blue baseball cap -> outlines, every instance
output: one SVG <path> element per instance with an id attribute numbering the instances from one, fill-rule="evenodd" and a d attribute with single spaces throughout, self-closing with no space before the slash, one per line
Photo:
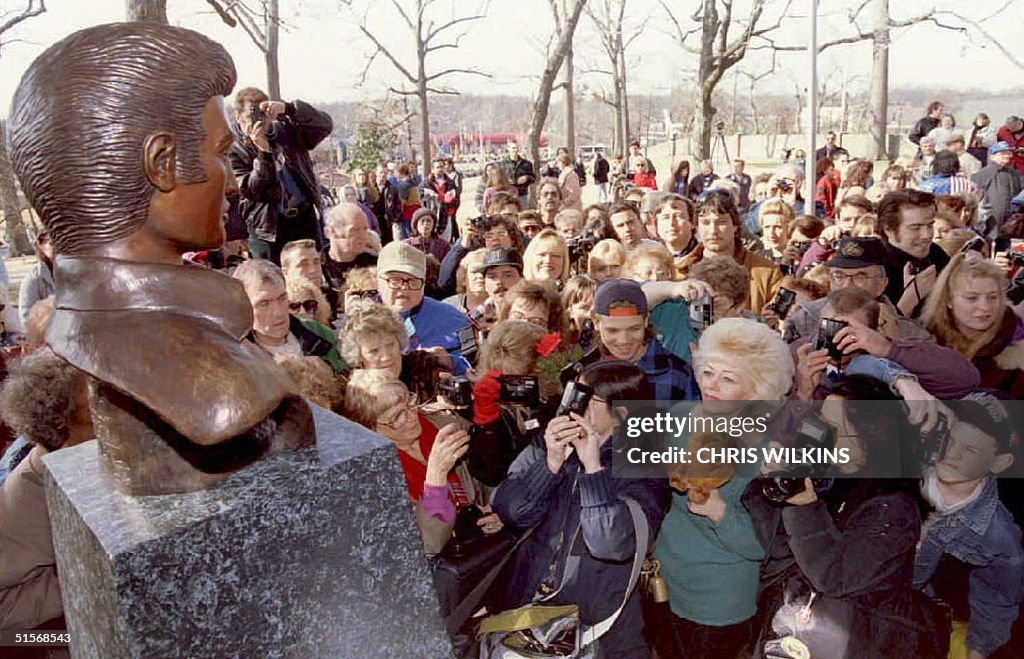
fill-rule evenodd
<path id="1" fill-rule="evenodd" d="M 595 292 L 593 303 L 594 312 L 599 315 L 606 316 L 644 316 L 648 314 L 647 301 L 640 284 L 632 280 L 624 279 L 610 279 L 600 284 Z"/>
<path id="2" fill-rule="evenodd" d="M 993 155 L 1000 152 L 1008 151 L 1012 151 L 1014 149 L 1005 141 L 998 141 L 991 145 L 988 150 L 988 155 Z"/>

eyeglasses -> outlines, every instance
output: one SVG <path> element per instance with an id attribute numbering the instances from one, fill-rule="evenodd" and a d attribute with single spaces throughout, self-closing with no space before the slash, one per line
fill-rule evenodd
<path id="1" fill-rule="evenodd" d="M 487 231 L 484 235 L 485 240 L 495 240 L 499 239 L 508 238 L 510 235 L 508 231 L 504 229 L 499 230 Z"/>
<path id="2" fill-rule="evenodd" d="M 418 410 L 418 400 L 416 394 L 410 392 L 405 401 L 402 409 L 397 412 L 388 420 L 378 420 L 378 425 L 394 429 L 402 426 L 410 421 L 410 416 L 416 414 Z"/>
<path id="3" fill-rule="evenodd" d="M 852 282 L 855 286 L 862 286 L 870 281 L 878 278 L 878 275 L 863 273 L 848 274 L 833 270 L 830 274 L 830 281 L 837 284 L 844 284 Z"/>
<path id="4" fill-rule="evenodd" d="M 305 310 L 307 313 L 314 314 L 318 311 L 318 301 L 310 299 L 299 302 L 289 302 L 289 310 L 294 313 L 297 313 L 301 310 Z"/>
<path id="5" fill-rule="evenodd" d="M 414 278 L 386 277 L 384 279 L 390 290 L 398 290 L 405 289 L 415 291 L 422 290 L 424 283 L 423 279 Z"/>

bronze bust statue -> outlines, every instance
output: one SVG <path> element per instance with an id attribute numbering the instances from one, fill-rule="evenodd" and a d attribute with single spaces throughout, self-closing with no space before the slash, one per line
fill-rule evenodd
<path id="1" fill-rule="evenodd" d="M 90 402 L 104 469 L 121 493 L 142 495 L 197 491 L 267 454 L 309 445 L 315 440 L 310 410 L 269 355 L 245 339 L 252 327 L 252 311 L 241 284 L 227 275 L 182 263 L 182 252 L 219 247 L 224 239 L 222 220 L 226 187 L 236 185 L 226 157 L 233 140 L 223 105 L 237 78 L 233 63 L 225 48 L 192 30 L 148 23 L 122 23 L 84 29 L 50 47 L 32 63 L 15 92 L 9 123 L 11 154 L 16 175 L 55 244 L 55 311 L 45 338 L 56 353 L 90 375 Z"/>

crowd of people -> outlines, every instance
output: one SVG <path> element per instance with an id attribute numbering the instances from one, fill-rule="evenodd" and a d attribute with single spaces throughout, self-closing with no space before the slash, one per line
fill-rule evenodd
<path id="1" fill-rule="evenodd" d="M 424 178 L 407 162 L 352 172 L 351 184 L 333 192 L 319 186 L 307 152 L 331 133 L 331 117 L 306 102 L 274 100 L 248 87 L 234 94 L 225 248 L 186 255 L 187 265 L 223 270 L 238 281 L 252 306 L 251 340 L 286 368 L 300 394 L 393 442 L 424 549 L 434 562 L 458 560 L 506 536 L 511 554 L 482 604 L 494 613 L 536 602 L 577 605 L 582 625 L 608 623 L 598 642 L 603 656 L 728 659 L 735 657 L 872 657 L 1019 656 L 1024 631 L 1015 626 L 1024 591 L 1020 493 L 1013 480 L 1019 433 L 1010 402 L 1024 396 L 1024 214 L 1024 121 L 1013 116 L 997 131 L 982 114 L 963 132 L 937 102 L 908 137 L 921 148 L 912 162 L 893 164 L 876 180 L 871 160 L 852 158 L 831 132 L 816 156 L 815 199 L 803 200 L 803 170 L 791 164 L 751 177 L 741 159 L 721 178 L 710 160 L 677 163 L 659 186 L 655 166 L 636 143 L 612 164 L 599 152 L 587 173 L 565 149 L 540 173 L 514 142 L 470 190 L 450 159 L 438 157 Z M 41 456 L 93 438 L 84 377 L 43 345 L 52 306 L 54 249 L 44 228 L 31 232 L 38 262 L 21 286 L 18 321 L 4 332 L 11 344 L 0 408 L 10 441 L 0 465 L 0 629 L 32 629 L 62 615 L 61 597 L 43 494 Z M 856 457 L 828 487 L 808 481 L 781 498 L 765 496 L 764 472 L 739 470 L 710 490 L 682 489 L 665 477 L 617 478 L 610 467 L 632 403 L 667 409 L 684 400 L 723 417 L 750 415 L 750 404 L 794 402 Z M 942 450 L 917 478 L 885 471 L 885 444 L 945 427 Z M 794 444 L 793 424 L 776 423 L 737 440 L 746 447 Z M 882 419 L 852 412 L 860 401 L 904 401 L 900 414 Z M 637 555 L 659 571 L 661 598 L 634 574 Z M 588 172 L 598 202 L 584 205 Z"/>

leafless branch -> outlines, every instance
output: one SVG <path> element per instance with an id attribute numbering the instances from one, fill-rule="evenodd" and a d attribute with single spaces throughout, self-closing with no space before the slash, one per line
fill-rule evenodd
<path id="1" fill-rule="evenodd" d="M 425 77 L 425 81 L 429 82 L 444 76 L 451 74 L 458 73 L 470 75 L 476 75 L 488 78 L 492 77 L 490 74 L 471 69 L 455 68 L 450 68 Z"/>
<path id="2" fill-rule="evenodd" d="M 971 27 L 983 36 L 986 40 L 990 42 L 1013 64 L 1024 71 L 1024 61 L 1005 47 L 1002 41 L 998 40 L 985 29 L 979 22 L 966 17 L 951 11 L 942 11 L 938 13 L 953 17 Z M 938 22 L 938 20 L 932 19 L 936 24 L 947 29 L 957 29 L 953 27 L 944 25 Z M 1001 11 L 1011 4 L 1009 2 L 1000 9 Z"/>
<path id="3" fill-rule="evenodd" d="M 424 38 L 425 43 L 428 43 L 434 38 L 440 34 L 441 32 L 461 23 L 482 19 L 487 16 L 484 14 L 477 14 L 472 16 L 462 17 L 452 20 L 440 26 L 440 27 L 428 30 L 427 36 Z"/>
<path id="4" fill-rule="evenodd" d="M 680 46 L 690 53 L 699 54 L 701 49 L 691 46 L 685 42 L 690 35 L 701 32 L 702 27 L 697 27 L 690 30 L 684 31 L 681 24 L 667 4 L 664 0 L 658 0 L 675 29 L 677 40 Z M 700 20 L 696 14 L 692 17 L 692 20 Z"/>
<path id="5" fill-rule="evenodd" d="M 237 20 L 230 14 L 228 10 L 221 6 L 218 0 L 206 0 L 208 4 L 212 7 L 224 23 L 231 27 L 237 27 Z"/>
<path id="6" fill-rule="evenodd" d="M 414 90 L 414 91 L 401 90 L 393 87 L 389 87 L 388 91 L 396 94 L 402 96 L 414 96 L 418 94 L 418 92 Z"/>
<path id="7" fill-rule="evenodd" d="M 0 34 L 4 33 L 23 21 L 41 14 L 46 11 L 45 0 L 39 0 L 38 8 L 35 5 L 35 0 L 29 0 L 27 7 L 18 14 L 14 15 L 2 24 L 0 24 Z"/>
<path id="8" fill-rule="evenodd" d="M 391 0 L 398 12 L 405 21 L 409 28 L 415 30 L 415 26 L 408 15 L 402 7 L 400 2 L 397 0 Z M 418 9 L 422 12 L 422 0 L 418 0 Z"/>
<path id="9" fill-rule="evenodd" d="M 386 57 L 409 81 L 415 83 L 417 80 L 416 76 L 413 76 L 391 53 L 377 38 L 376 36 L 365 27 L 365 24 L 361 24 L 359 28 L 363 33 L 368 38 L 373 42 L 376 47 L 378 52 Z"/>

